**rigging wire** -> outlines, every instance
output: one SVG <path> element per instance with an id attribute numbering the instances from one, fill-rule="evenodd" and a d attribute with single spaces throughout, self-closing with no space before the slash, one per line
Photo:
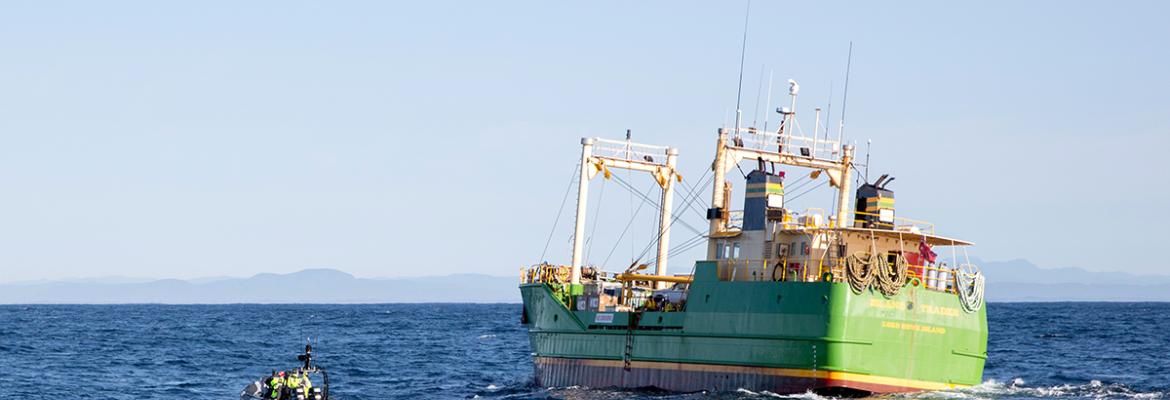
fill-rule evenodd
<path id="1" fill-rule="evenodd" d="M 804 179 L 808 179 L 808 175 L 802 173 L 792 180 L 794 181 L 790 183 L 785 183 L 785 192 L 794 191 L 799 189 L 803 184 L 807 184 Z"/>
<path id="2" fill-rule="evenodd" d="M 736 162 L 736 167 L 739 171 L 745 180 L 747 179 L 747 175 L 742 169 L 739 164 L 739 162 Z"/>
<path id="3" fill-rule="evenodd" d="M 621 243 L 622 240 L 632 225 L 637 215 L 646 203 L 642 202 L 632 214 L 625 227 L 614 244 L 614 246 L 601 264 L 603 266 L 607 265 L 613 254 Z M 645 192 L 649 193 L 653 188 L 653 184 L 652 182 Z"/>
<path id="4" fill-rule="evenodd" d="M 636 259 L 640 259 L 645 256 L 655 243 L 657 241 L 661 239 L 662 231 L 660 231 L 655 239 L 648 243 L 641 253 Z M 679 215 L 675 215 L 667 226 L 667 231 L 672 227 L 674 223 L 680 221 L 682 214 L 677 214 Z M 697 198 L 699 193 L 695 193 L 687 202 L 687 207 L 691 203 Z M 701 231 L 695 229 L 688 224 L 684 222 L 683 223 L 684 226 L 690 227 L 693 232 L 701 234 Z"/>
<path id="5" fill-rule="evenodd" d="M 710 178 L 707 180 L 703 180 L 710 172 L 710 170 L 706 170 L 703 175 L 699 177 L 700 184 L 696 186 L 690 186 L 685 178 L 680 182 L 688 192 L 683 197 L 684 202 L 687 197 L 691 196 L 696 190 L 706 185 L 706 183 Z M 709 207 L 703 199 L 699 198 L 700 204 L 698 205 L 701 207 L 697 209 L 691 206 L 686 206 L 693 211 L 702 219 L 706 219 L 706 215 L 699 209 L 705 209 Z"/>
<path id="6" fill-rule="evenodd" d="M 706 177 L 710 170 L 707 170 L 699 179 L 703 181 L 698 185 L 690 187 L 685 195 L 683 195 L 684 207 L 693 209 L 693 204 L 695 200 L 700 199 L 701 192 L 697 192 L 699 188 L 703 187 L 715 177 Z M 679 244 L 675 244 L 676 248 L 684 248 L 682 251 L 688 250 L 698 244 L 702 243 L 703 239 L 707 238 L 707 234 L 701 233 L 696 233 L 696 235 L 686 240 Z M 675 254 L 676 250 L 668 250 L 668 257 Z M 657 262 L 656 256 L 649 262 Z M 677 215 L 676 219 L 681 217 L 681 215 Z"/>
<path id="7" fill-rule="evenodd" d="M 817 180 L 811 179 L 805 180 L 798 180 L 799 184 L 794 185 L 790 188 L 785 186 L 785 193 L 795 192 L 807 186 L 812 183 L 817 182 Z M 802 178 L 805 177 L 802 173 Z"/>
<path id="8" fill-rule="evenodd" d="M 786 203 L 797 199 L 802 196 L 811 192 L 823 186 L 827 183 L 827 180 L 823 181 L 817 185 L 812 187 L 801 193 L 785 199 Z"/>
<path id="9" fill-rule="evenodd" d="M 659 208 L 659 203 L 651 199 L 649 196 L 636 191 L 633 186 L 616 175 L 613 175 L 617 182 L 631 192 L 631 194 L 637 192 L 638 196 L 645 202 L 656 208 Z M 693 232 L 698 233 L 702 231 L 698 229 L 685 222 L 682 222 L 683 225 Z M 671 216 L 678 220 L 677 216 Z"/>
<path id="10" fill-rule="evenodd" d="M 668 257 L 674 257 L 697 246 L 698 244 L 702 244 L 708 236 L 704 234 L 705 235 L 696 235 L 676 245 L 675 248 L 668 251 Z M 656 257 L 649 260 L 649 262 L 653 263 L 657 261 Z"/>
<path id="11" fill-rule="evenodd" d="M 554 234 L 568 197 L 571 191 L 573 183 L 577 181 L 578 177 L 578 173 L 580 169 L 580 165 L 575 165 L 573 172 L 570 178 L 569 183 L 563 198 L 552 228 L 550 232 L 540 258 L 539 257 L 540 262 L 544 262 L 545 255 L 547 254 L 547 250 Z"/>
<path id="12" fill-rule="evenodd" d="M 647 189 L 644 194 L 639 191 L 639 195 L 643 200 L 633 214 L 609 253 L 601 265 L 607 265 L 613 254 L 630 228 L 641 209 L 647 204 L 657 207 L 658 204 L 649 199 L 649 193 L 653 188 L 653 183 Z M 693 209 L 693 202 L 700 197 L 699 189 L 707 184 L 714 176 L 708 177 L 710 171 L 706 171 L 699 179 L 704 181 L 700 185 L 689 186 L 688 192 L 683 196 L 684 203 L 684 207 Z M 631 198 L 635 191 L 631 186 L 617 175 L 613 175 L 620 185 L 621 185 L 631 192 Z M 702 235 L 702 233 L 684 222 L 683 224 L 687 226 L 698 235 Z M 682 215 L 675 215 L 674 220 L 678 220 Z M 673 225 L 673 220 L 667 229 Z M 631 260 L 635 259 L 631 253 Z M 688 182 L 684 177 L 683 182 Z M 689 196 L 690 200 L 686 200 Z"/>

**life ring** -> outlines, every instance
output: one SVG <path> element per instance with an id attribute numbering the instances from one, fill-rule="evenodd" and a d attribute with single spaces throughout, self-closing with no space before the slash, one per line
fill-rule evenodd
<path id="1" fill-rule="evenodd" d="M 832 273 L 833 272 L 826 272 L 822 274 L 822 281 L 827 282 L 832 282 L 834 277 Z"/>
<path id="2" fill-rule="evenodd" d="M 773 267 L 772 277 L 772 281 L 780 281 L 782 277 L 777 276 L 777 273 L 781 271 L 782 266 L 783 262 L 777 262 Z"/>
<path id="3" fill-rule="evenodd" d="M 919 278 L 915 277 L 913 277 L 909 279 L 909 283 L 914 286 L 916 287 L 920 285 L 920 281 Z"/>

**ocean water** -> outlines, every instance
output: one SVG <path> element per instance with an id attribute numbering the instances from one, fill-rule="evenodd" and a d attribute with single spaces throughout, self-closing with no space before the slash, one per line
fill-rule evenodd
<path id="1" fill-rule="evenodd" d="M 237 399 L 243 386 L 276 368 L 293 368 L 306 339 L 313 337 L 317 361 L 329 371 L 333 396 L 338 399 L 626 399 L 763 399 L 783 396 L 748 391 L 681 394 L 577 388 L 545 388 L 533 386 L 529 344 L 519 320 L 520 305 L 391 304 L 383 305 L 32 305 L 0 306 L 0 399 Z M 884 397 L 896 399 L 1170 398 L 1170 303 L 993 303 L 989 306 L 990 338 L 985 383 L 971 389 Z M 814 394 L 805 394 L 789 398 L 820 399 Z"/>

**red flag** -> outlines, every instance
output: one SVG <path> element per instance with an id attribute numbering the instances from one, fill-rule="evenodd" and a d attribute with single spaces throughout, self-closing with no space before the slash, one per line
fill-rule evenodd
<path id="1" fill-rule="evenodd" d="M 937 255 L 926 242 L 924 236 L 919 244 L 919 253 L 922 259 L 929 263 L 934 263 Z"/>

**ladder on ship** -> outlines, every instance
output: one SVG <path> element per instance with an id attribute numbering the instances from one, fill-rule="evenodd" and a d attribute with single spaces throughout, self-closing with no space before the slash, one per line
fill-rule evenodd
<path id="1" fill-rule="evenodd" d="M 637 327 L 643 311 L 631 311 L 629 314 L 627 327 L 625 348 L 623 358 L 623 369 L 628 372 L 631 368 L 631 360 L 634 342 L 634 332 Z"/>

